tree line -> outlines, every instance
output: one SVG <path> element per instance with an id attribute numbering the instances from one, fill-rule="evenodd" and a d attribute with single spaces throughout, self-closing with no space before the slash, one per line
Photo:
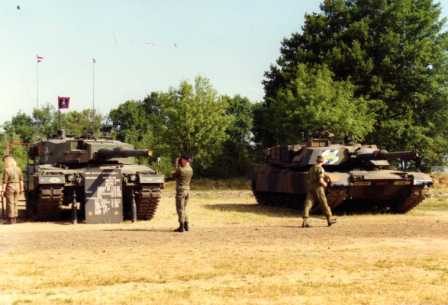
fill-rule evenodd
<path id="1" fill-rule="evenodd" d="M 68 134 L 79 136 L 88 127 L 98 133 L 102 125 L 111 125 L 113 138 L 134 144 L 138 148 L 151 148 L 162 161 L 157 165 L 165 172 L 171 170 L 173 160 L 182 152 L 193 156 L 195 169 L 202 175 L 221 177 L 239 176 L 247 173 L 260 150 L 271 145 L 299 143 L 320 129 L 330 130 L 341 138 L 348 136 L 361 143 L 374 143 L 390 150 L 417 150 L 423 157 L 424 165 L 442 164 L 448 151 L 448 36 L 444 31 L 445 19 L 441 17 L 441 5 L 430 0 L 324 0 L 318 12 L 305 15 L 305 23 L 299 31 L 282 40 L 279 59 L 266 70 L 263 83 L 265 94 L 262 101 L 256 102 L 241 96 L 229 96 L 218 94 L 208 79 L 199 76 L 191 83 L 186 81 L 165 91 L 151 92 L 144 100 L 127 100 L 104 117 L 90 110 L 67 112 L 59 117 L 55 108 L 49 105 L 36 110 L 30 115 L 19 113 L 3 125 L 5 131 L 2 149 L 7 138 L 29 142 L 56 132 L 58 121 Z"/>

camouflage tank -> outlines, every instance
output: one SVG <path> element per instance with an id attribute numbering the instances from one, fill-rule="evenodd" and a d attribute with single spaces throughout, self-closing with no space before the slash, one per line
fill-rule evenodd
<path id="1" fill-rule="evenodd" d="M 66 218 L 71 216 L 75 223 L 80 219 L 88 223 L 116 223 L 127 219 L 132 220 L 150 220 L 154 215 L 161 197 L 161 190 L 164 184 L 164 177 L 158 174 L 148 166 L 136 164 L 135 157 L 149 157 L 150 151 L 141 149 L 134 149 L 132 145 L 109 139 L 98 139 L 91 137 L 74 138 L 65 136 L 63 132 L 59 132 L 59 136 L 37 142 L 30 146 L 28 157 L 29 157 L 25 178 L 26 204 L 27 214 L 35 220 L 57 220 Z"/>
<path id="2" fill-rule="evenodd" d="M 418 160 L 417 154 L 413 152 L 389 152 L 379 149 L 376 145 L 344 144 L 332 144 L 330 139 L 318 138 L 301 145 L 292 145 L 276 146 L 266 150 L 266 163 L 255 167 L 252 180 L 252 188 L 258 203 L 275 206 L 279 205 L 302 209 L 306 193 L 306 175 L 310 167 L 316 163 L 317 156 L 322 155 L 325 161 L 324 166 L 326 172 L 332 181 L 326 191 L 329 204 L 335 212 L 374 211 L 401 213 L 406 213 L 420 203 L 426 196 L 428 188 L 433 184 L 431 177 L 425 173 L 396 170 L 388 161 L 397 160 L 403 162 Z"/>

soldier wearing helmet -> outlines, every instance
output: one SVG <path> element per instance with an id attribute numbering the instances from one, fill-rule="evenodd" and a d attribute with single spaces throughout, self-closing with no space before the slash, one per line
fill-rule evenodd
<path id="1" fill-rule="evenodd" d="M 7 223 L 12 224 L 16 223 L 17 215 L 17 206 L 18 198 L 19 194 L 23 193 L 23 178 L 21 170 L 17 165 L 13 157 L 8 155 L 3 158 L 4 164 L 4 168 L 2 182 L 2 193 L 1 195 L 5 197 L 6 201 L 6 206 L 8 221 Z"/>
<path id="2" fill-rule="evenodd" d="M 310 227 L 308 222 L 309 214 L 310 210 L 315 202 L 316 201 L 320 204 L 322 211 L 326 216 L 328 227 L 336 222 L 336 219 L 332 218 L 332 213 L 330 207 L 328 206 L 327 199 L 325 193 L 325 189 L 327 186 L 329 178 L 325 173 L 323 166 L 324 160 L 323 156 L 319 155 L 316 160 L 316 164 L 312 166 L 308 172 L 307 177 L 308 190 L 305 202 L 303 217 L 303 222 L 302 227 Z"/>

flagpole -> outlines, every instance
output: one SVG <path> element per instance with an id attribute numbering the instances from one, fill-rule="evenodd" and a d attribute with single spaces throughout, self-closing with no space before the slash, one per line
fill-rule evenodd
<path id="1" fill-rule="evenodd" d="M 37 108 L 39 108 L 39 60 L 37 56 L 36 57 L 36 98 Z"/>
<path id="2" fill-rule="evenodd" d="M 94 58 L 92 58 L 92 105 L 93 115 L 93 119 L 94 121 L 95 113 L 95 69 L 96 59 Z"/>

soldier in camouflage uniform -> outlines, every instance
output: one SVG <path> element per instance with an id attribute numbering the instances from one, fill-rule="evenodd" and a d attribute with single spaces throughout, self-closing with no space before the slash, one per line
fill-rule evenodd
<path id="1" fill-rule="evenodd" d="M 189 231 L 189 224 L 188 217 L 186 212 L 186 208 L 189 200 L 190 192 L 190 185 L 193 174 L 193 170 L 189 163 L 191 159 L 187 156 L 183 155 L 178 161 L 176 170 L 174 174 L 176 181 L 176 208 L 178 216 L 179 226 L 175 231 L 180 232 Z"/>
<path id="2" fill-rule="evenodd" d="M 20 169 L 12 156 L 6 156 L 3 158 L 4 162 L 4 168 L 2 182 L 2 193 L 1 195 L 5 197 L 6 201 L 6 206 L 8 221 L 7 223 L 12 224 L 16 223 L 17 213 L 17 207 L 18 197 L 23 191 L 23 178 L 22 173 Z"/>
<path id="3" fill-rule="evenodd" d="M 327 187 L 327 182 L 329 177 L 325 175 L 324 169 L 322 166 L 324 162 L 324 158 L 322 156 L 318 156 L 316 161 L 318 162 L 313 166 L 312 166 L 308 172 L 307 178 L 308 190 L 306 198 L 303 216 L 303 222 L 302 227 L 310 227 L 308 221 L 310 209 L 311 209 L 315 201 L 318 201 L 321 207 L 322 211 L 326 216 L 328 226 L 330 226 L 336 222 L 336 219 L 332 218 L 332 213 L 330 207 L 328 206 L 327 199 L 325 193 L 325 187 Z"/>

